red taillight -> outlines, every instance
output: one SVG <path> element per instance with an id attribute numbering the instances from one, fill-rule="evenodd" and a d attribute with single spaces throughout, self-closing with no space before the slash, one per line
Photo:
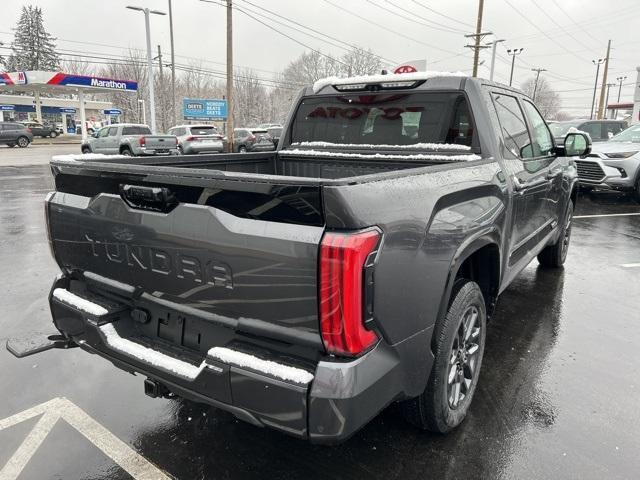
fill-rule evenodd
<path id="1" fill-rule="evenodd" d="M 32 133 L 32 129 L 31 128 L 27 128 L 27 131 L 30 133 Z"/>
<path id="2" fill-rule="evenodd" d="M 197 138 L 193 136 L 188 136 L 190 137 L 187 137 L 186 141 L 193 141 Z M 177 144 L 177 140 L 176 138 L 176 142 Z"/>
<path id="3" fill-rule="evenodd" d="M 370 254 L 376 250 L 381 234 L 376 230 L 367 231 L 353 234 L 327 232 L 323 237 L 320 250 L 320 323 L 323 342 L 328 352 L 332 354 L 354 356 L 360 354 L 376 342 L 377 338 L 376 333 L 365 328 L 363 315 L 364 305 L 364 282 L 365 264 Z"/>
<path id="4" fill-rule="evenodd" d="M 140 137 L 138 141 L 139 145 L 142 147 L 144 147 L 146 144 L 146 138 L 144 137 Z"/>
<path id="5" fill-rule="evenodd" d="M 253 135 L 251 135 L 247 138 L 251 141 L 255 141 L 256 140 L 256 136 L 252 134 Z"/>

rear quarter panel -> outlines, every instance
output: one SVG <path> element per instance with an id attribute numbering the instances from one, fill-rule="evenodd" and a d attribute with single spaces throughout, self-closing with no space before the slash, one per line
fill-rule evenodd
<path id="1" fill-rule="evenodd" d="M 442 302 L 452 282 L 450 275 L 463 260 L 461 256 L 476 242 L 492 241 L 500 245 L 507 212 L 507 186 L 499 164 L 491 159 L 440 167 L 427 174 L 422 168 L 414 174 L 407 172 L 405 176 L 341 187 L 325 187 L 325 206 L 327 229 L 356 229 L 376 225 L 383 231 L 383 243 L 376 260 L 374 300 L 375 321 L 385 342 L 392 346 L 401 357 L 405 375 L 405 392 L 409 395 L 418 395 L 424 388 L 432 361 L 429 338 L 436 321 L 442 313 Z M 408 339 L 428 332 L 425 343 L 416 348 L 406 349 L 402 346 Z"/>

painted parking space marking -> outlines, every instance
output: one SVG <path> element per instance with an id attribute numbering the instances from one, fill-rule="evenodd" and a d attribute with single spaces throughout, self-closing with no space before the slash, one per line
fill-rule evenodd
<path id="1" fill-rule="evenodd" d="M 586 219 L 591 218 L 612 217 L 637 216 L 640 216 L 640 212 L 635 212 L 637 213 L 628 213 L 606 214 L 585 215 L 575 216 L 574 215 L 573 219 Z"/>
<path id="2" fill-rule="evenodd" d="M 55 398 L 46 402 L 4 419 L 0 420 L 0 431 L 37 416 L 42 416 L 17 450 L 0 471 L 0 480 L 15 480 L 33 456 L 60 418 L 68 423 L 136 480 L 170 480 L 168 476 L 108 430 L 79 407 L 66 398 Z"/>

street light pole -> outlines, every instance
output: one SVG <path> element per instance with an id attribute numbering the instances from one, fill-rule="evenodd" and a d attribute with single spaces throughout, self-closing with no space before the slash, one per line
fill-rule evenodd
<path id="1" fill-rule="evenodd" d="M 490 68 L 490 80 L 493 81 L 494 77 L 495 62 L 496 56 L 496 52 L 497 44 L 506 41 L 503 39 L 497 39 L 492 42 L 492 52 Z"/>
<path id="2" fill-rule="evenodd" d="M 176 92 L 175 88 L 176 84 L 175 65 L 174 35 L 173 28 L 172 1 L 173 0 L 168 0 L 169 19 L 170 29 L 171 68 L 172 80 L 172 104 L 171 108 L 172 122 L 174 125 L 177 123 L 176 116 Z"/>
<path id="3" fill-rule="evenodd" d="M 146 44 L 147 50 L 147 59 L 148 81 L 149 100 L 151 121 L 151 129 L 152 133 L 156 134 L 155 102 L 154 81 L 151 46 L 150 27 L 150 14 L 167 15 L 163 12 L 134 6 L 128 6 L 125 8 L 143 12 L 145 17 Z"/>
<path id="4" fill-rule="evenodd" d="M 597 61 L 592 59 L 592 63 L 597 66 L 594 88 L 592 103 L 590 117 L 590 119 L 594 119 L 593 118 L 595 103 L 597 88 L 598 79 L 599 75 L 599 70 L 600 66 L 604 61 L 604 59 L 598 59 Z"/>
<path id="5" fill-rule="evenodd" d="M 514 71 L 515 61 L 515 57 L 520 54 L 521 54 L 524 49 L 525 48 L 520 48 L 518 49 L 508 49 L 507 51 L 508 55 L 512 56 L 512 60 L 510 76 L 509 86 L 512 86 L 513 75 Z"/>

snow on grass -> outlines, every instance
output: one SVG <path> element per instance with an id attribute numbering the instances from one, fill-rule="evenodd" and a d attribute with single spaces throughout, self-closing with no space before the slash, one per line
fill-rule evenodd
<path id="1" fill-rule="evenodd" d="M 326 151 L 301 149 L 288 149 L 279 151 L 280 156 L 334 157 L 364 159 L 370 159 L 419 160 L 456 162 L 461 161 L 472 161 L 481 159 L 481 157 L 475 154 L 449 155 L 427 154 L 383 154 L 377 153 L 373 154 L 357 153 L 346 153 Z"/>
<path id="2" fill-rule="evenodd" d="M 56 288 L 53 292 L 53 297 L 54 297 L 64 303 L 72 306 L 86 313 L 97 316 L 106 315 L 109 311 L 100 305 L 96 304 L 62 288 Z"/>
<path id="3" fill-rule="evenodd" d="M 248 368 L 258 372 L 262 372 L 274 377 L 284 380 L 300 384 L 308 384 L 313 380 L 314 375 L 306 370 L 266 360 L 261 359 L 252 355 L 230 349 L 223 347 L 214 347 L 209 350 L 209 355 L 227 364 L 234 365 L 243 368 Z"/>
<path id="4" fill-rule="evenodd" d="M 299 147 L 332 148 L 351 148 L 374 149 L 388 149 L 411 150 L 440 150 L 467 151 L 472 150 L 470 146 L 464 145 L 440 143 L 418 143 L 407 145 L 379 144 L 347 144 L 319 141 L 292 142 L 290 146 Z"/>
<path id="5" fill-rule="evenodd" d="M 373 75 L 368 75 L 349 77 L 330 77 L 318 80 L 314 83 L 313 88 L 314 93 L 317 93 L 325 87 L 331 85 L 340 85 L 363 84 L 376 83 L 401 82 L 427 80 L 431 78 L 442 77 L 468 77 L 469 75 L 462 72 L 449 72 L 427 71 L 425 72 L 418 72 L 401 74 Z"/>
<path id="6" fill-rule="evenodd" d="M 184 361 L 180 360 L 127 339 L 120 336 L 117 332 L 112 324 L 107 324 L 100 327 L 101 332 L 105 335 L 105 339 L 108 346 L 121 353 L 164 370 L 192 380 L 196 378 L 201 372 L 205 366 L 204 361 L 200 366 L 196 366 Z"/>

